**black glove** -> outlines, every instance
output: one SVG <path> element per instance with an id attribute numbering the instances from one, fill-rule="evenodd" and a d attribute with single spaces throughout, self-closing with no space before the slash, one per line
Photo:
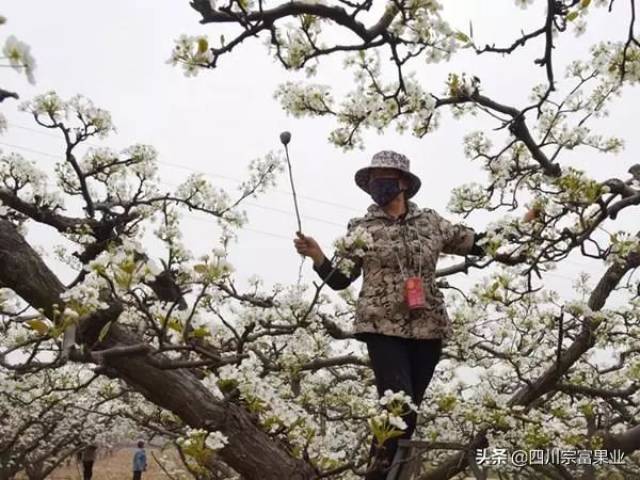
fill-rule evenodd
<path id="1" fill-rule="evenodd" d="M 469 253 L 471 255 L 482 257 L 486 255 L 486 252 L 482 246 L 478 245 L 478 241 L 484 238 L 487 234 L 486 230 L 485 232 L 476 232 L 474 236 L 474 243 Z M 503 231 L 503 227 L 499 227 L 494 230 L 494 232 L 499 234 Z"/>
<path id="2" fill-rule="evenodd" d="M 484 249 L 479 244 L 478 246 L 478 241 L 485 237 L 486 236 L 486 232 L 476 232 L 474 236 L 474 243 L 469 253 L 471 255 L 482 257 L 486 255 L 486 253 Z"/>

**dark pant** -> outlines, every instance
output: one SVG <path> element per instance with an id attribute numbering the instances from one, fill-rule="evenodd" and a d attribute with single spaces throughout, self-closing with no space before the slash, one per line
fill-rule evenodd
<path id="1" fill-rule="evenodd" d="M 436 365 L 439 361 L 442 349 L 442 339 L 412 339 L 376 334 L 367 334 L 360 337 L 366 342 L 379 396 L 389 389 L 395 392 L 402 390 L 411 397 L 416 406 L 420 405 L 427 387 L 431 381 Z M 410 439 L 416 427 L 417 414 L 413 411 L 403 418 L 408 426 L 402 436 L 387 440 L 380 449 L 377 445 L 374 437 L 370 450 L 369 467 L 373 459 L 376 466 L 366 476 L 366 480 L 383 480 L 386 476 L 387 472 L 397 448 L 399 438 Z"/>
<path id="2" fill-rule="evenodd" d="M 94 461 L 83 461 L 83 476 L 84 480 L 91 480 L 92 478 L 92 473 Z"/>
<path id="3" fill-rule="evenodd" d="M 134 471 L 133 474 L 133 480 L 141 480 L 142 476 L 142 472 L 140 471 Z"/>

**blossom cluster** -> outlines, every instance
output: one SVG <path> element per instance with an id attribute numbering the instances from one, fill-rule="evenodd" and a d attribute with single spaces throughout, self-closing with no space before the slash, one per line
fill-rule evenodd
<path id="1" fill-rule="evenodd" d="M 194 265 L 193 269 L 197 279 L 205 283 L 213 283 L 227 277 L 234 272 L 234 267 L 227 259 L 227 252 L 219 247 L 212 250 L 213 255 L 204 255 L 199 258 L 201 262 Z"/>
<path id="2" fill-rule="evenodd" d="M 618 231 L 610 236 L 611 244 L 610 249 L 610 253 L 607 258 L 607 263 L 615 263 L 624 265 L 627 261 L 630 254 L 635 253 L 636 255 L 640 255 L 640 238 L 636 235 L 632 235 L 630 232 Z"/>
<path id="3" fill-rule="evenodd" d="M 48 126 L 58 127 L 63 120 L 72 121 L 77 121 L 78 125 L 73 130 L 76 136 L 76 140 L 85 139 L 89 136 L 94 135 L 100 138 L 104 138 L 115 130 L 110 113 L 103 109 L 96 107 L 91 100 L 81 95 L 76 95 L 66 101 L 59 97 L 55 91 L 51 91 L 38 95 L 31 100 L 20 104 L 20 110 L 30 113 Z"/>
<path id="4" fill-rule="evenodd" d="M 373 409 L 372 415 L 368 420 L 369 425 L 374 437 L 379 445 L 383 445 L 385 441 L 402 434 L 407 428 L 407 424 L 402 417 L 410 413 L 411 411 L 416 412 L 417 408 L 409 395 L 402 391 L 395 392 L 389 389 L 387 389 L 379 400 L 379 405 L 383 408 L 377 413 Z"/>
<path id="5" fill-rule="evenodd" d="M 270 152 L 263 157 L 253 159 L 249 164 L 248 169 L 249 173 L 248 178 L 241 183 L 237 188 L 245 195 L 249 194 L 254 195 L 258 193 L 263 193 L 276 185 L 277 175 L 284 171 L 284 161 L 281 155 L 273 152 Z"/>
<path id="6" fill-rule="evenodd" d="M 64 201 L 61 195 L 56 192 L 49 191 L 47 177 L 45 173 L 37 168 L 35 162 L 26 160 L 23 156 L 17 153 L 8 153 L 10 154 L 0 155 L 0 188 L 3 188 L 16 195 L 22 200 L 40 207 L 47 207 L 51 209 L 60 208 L 64 206 Z"/>
<path id="7" fill-rule="evenodd" d="M 183 66 L 184 74 L 189 77 L 197 75 L 203 67 L 208 67 L 213 61 L 213 53 L 209 47 L 207 36 L 195 36 L 181 35 L 175 42 L 175 44 L 167 63 L 175 66 L 179 64 Z"/>
<path id="8" fill-rule="evenodd" d="M 307 115 L 322 115 L 332 112 L 334 101 L 329 86 L 317 84 L 305 84 L 298 82 L 288 81 L 278 86 L 273 96 L 279 100 L 284 110 L 295 117 L 301 117 Z"/>
<path id="9" fill-rule="evenodd" d="M 211 432 L 203 429 L 199 429 L 187 428 L 185 435 L 178 438 L 177 443 L 188 452 L 191 452 L 196 449 L 201 449 L 205 448 L 213 451 L 221 449 L 228 443 L 228 439 L 222 432 L 216 431 Z"/>
<path id="10" fill-rule="evenodd" d="M 334 245 L 339 260 L 338 269 L 348 276 L 355 266 L 355 259 L 364 257 L 367 251 L 373 247 L 373 239 L 370 233 L 364 228 L 359 225 L 354 228 L 349 228 L 346 235 L 335 240 Z"/>
<path id="11" fill-rule="evenodd" d="M 6 38 L 2 51 L 3 56 L 8 60 L 11 67 L 20 72 L 24 72 L 28 80 L 31 84 L 35 83 L 34 71 L 36 66 L 36 62 L 33 56 L 32 57 L 30 46 L 18 39 L 13 35 Z"/>
<path id="12" fill-rule="evenodd" d="M 339 255 L 346 256 L 360 257 L 364 256 L 368 249 L 372 248 L 373 244 L 373 239 L 370 233 L 364 228 L 360 226 L 357 226 L 348 230 L 351 230 L 344 236 L 339 238 L 334 241 L 334 245 Z"/>
<path id="13" fill-rule="evenodd" d="M 207 210 L 213 212 L 221 212 L 227 209 L 231 204 L 229 194 L 223 189 L 214 187 L 205 177 L 203 174 L 191 174 L 176 190 L 176 196 L 194 207 Z M 237 218 L 237 222 L 242 222 L 242 218 Z"/>

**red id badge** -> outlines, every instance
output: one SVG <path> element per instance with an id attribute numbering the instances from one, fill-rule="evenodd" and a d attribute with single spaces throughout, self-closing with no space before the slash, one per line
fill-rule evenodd
<path id="1" fill-rule="evenodd" d="M 405 282 L 404 295 L 406 304 L 410 310 L 421 309 L 425 307 L 425 298 L 421 277 L 408 277 Z"/>

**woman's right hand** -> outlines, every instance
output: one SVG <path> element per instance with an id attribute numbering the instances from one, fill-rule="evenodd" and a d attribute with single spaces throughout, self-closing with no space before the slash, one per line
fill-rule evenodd
<path id="1" fill-rule="evenodd" d="M 299 254 L 313 258 L 314 263 L 318 265 L 321 264 L 324 259 L 324 254 L 316 240 L 309 236 L 303 235 L 299 230 L 296 234 L 298 238 L 295 238 L 293 241 L 296 249 Z"/>

